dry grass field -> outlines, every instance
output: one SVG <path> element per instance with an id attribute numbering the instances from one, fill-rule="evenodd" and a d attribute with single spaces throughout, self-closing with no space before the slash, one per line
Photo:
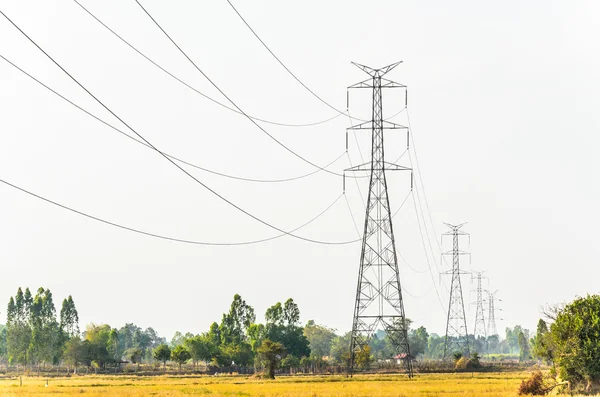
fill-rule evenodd
<path id="1" fill-rule="evenodd" d="M 280 377 L 274 381 L 243 377 L 180 377 L 172 376 L 140 377 L 120 376 L 116 377 L 104 376 L 93 376 L 50 379 L 46 388 L 45 379 L 33 377 L 23 378 L 23 386 L 19 386 L 19 379 L 0 379 L 0 396 L 16 396 L 21 397 L 42 395 L 47 396 L 124 396 L 128 397 L 147 396 L 194 396 L 303 397 L 332 396 L 339 397 L 401 397 L 424 396 L 464 397 L 479 396 L 499 397 L 516 396 L 518 384 L 530 374 L 522 372 L 507 372 L 509 373 L 430 374 L 418 375 L 411 380 L 401 375 L 372 375 L 356 376 L 350 379 L 340 376 L 290 376 Z"/>

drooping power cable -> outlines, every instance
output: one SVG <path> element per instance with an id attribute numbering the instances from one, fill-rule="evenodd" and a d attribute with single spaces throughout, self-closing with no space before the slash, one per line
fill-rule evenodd
<path id="1" fill-rule="evenodd" d="M 248 245 L 262 243 L 276 239 L 285 236 L 286 232 L 281 234 L 267 238 L 255 240 L 236 242 L 212 242 L 182 239 L 154 233 L 148 232 L 103 219 L 57 202 L 13 184 L 0 178 L 1 183 L 41 200 L 84 217 L 118 228 L 132 232 L 160 239 L 181 243 L 197 245 L 212 246 L 235 246 Z M 310 224 L 322 216 L 339 201 L 343 194 L 335 199 L 332 203 L 317 215 L 308 221 L 292 230 L 291 232 L 297 231 Z M 360 241 L 358 239 L 354 241 Z"/>
<path id="2" fill-rule="evenodd" d="M 111 28 L 77 0 L 72 0 L 102 26 L 134 51 L 160 70 L 186 87 L 212 102 L 224 108 L 239 114 L 244 115 L 242 112 L 215 99 L 205 94 L 181 79 L 159 64 L 144 53 Z M 261 122 L 274 125 L 286 127 L 308 127 L 323 124 L 333 120 L 341 116 L 339 113 L 337 115 L 321 121 L 299 124 L 278 122 L 265 119 L 250 115 L 245 115 L 248 117 Z"/>
<path id="3" fill-rule="evenodd" d="M 296 152 L 287 146 L 272 135 L 256 121 L 248 116 L 218 85 L 204 72 L 197 65 L 163 28 L 143 6 L 138 0 L 134 0 L 144 12 L 163 33 L 168 39 L 179 51 L 209 82 L 218 91 L 242 114 L 251 122 L 276 143 L 299 159 L 316 168 L 327 173 L 337 176 L 343 176 L 343 175 L 329 170 L 314 163 Z"/>
<path id="4" fill-rule="evenodd" d="M 34 81 L 71 105 L 108 127 L 139 144 L 151 149 L 146 143 L 139 139 L 130 135 L 124 131 L 111 124 L 78 105 L 38 79 L 2 55 L 0 53 L 0 58 Z M 293 181 L 306 178 L 320 171 L 318 169 L 302 175 L 292 177 L 277 179 L 263 179 L 244 177 L 228 174 L 216 171 L 203 167 L 170 154 L 162 152 L 167 156 L 176 161 L 194 168 L 222 177 L 246 182 L 265 183 L 279 183 Z M 335 163 L 345 155 L 345 151 L 325 166 L 328 167 Z"/>
<path id="5" fill-rule="evenodd" d="M 43 53 L 48 58 L 97 102 L 135 134 L 159 154 L 174 166 L 214 195 L 234 208 L 239 211 L 258 222 L 281 233 L 288 235 L 297 239 L 317 244 L 334 245 L 344 245 L 356 242 L 356 240 L 352 240 L 336 242 L 331 242 L 312 239 L 296 235 L 286 231 L 270 223 L 265 221 L 242 208 L 226 198 L 191 174 L 159 150 L 140 134 L 93 94 L 75 78 L 45 51 L 29 36 L 2 11 L 0 9 L 0 13 L 23 35 Z"/>

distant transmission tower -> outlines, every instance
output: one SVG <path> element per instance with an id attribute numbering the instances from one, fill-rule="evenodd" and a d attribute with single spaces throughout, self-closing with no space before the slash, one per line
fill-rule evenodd
<path id="1" fill-rule="evenodd" d="M 401 63 L 399 62 L 376 70 L 356 63 L 352 63 L 371 77 L 348 88 L 372 88 L 372 120 L 353 126 L 348 129 L 372 130 L 372 154 L 370 162 L 353 167 L 345 171 L 370 171 L 370 178 L 363 237 L 350 347 L 350 359 L 349 374 L 354 373 L 361 354 L 365 354 L 369 341 L 378 329 L 383 329 L 387 334 L 396 354 L 405 364 L 409 377 L 413 377 L 412 360 L 410 353 L 401 287 L 398 268 L 398 264 L 386 178 L 386 171 L 411 170 L 409 168 L 389 163 L 384 160 L 384 129 L 406 129 L 408 134 L 407 127 L 383 120 L 382 97 L 382 88 L 405 88 L 407 87 L 382 77 Z"/>
<path id="2" fill-rule="evenodd" d="M 456 225 L 445 223 L 451 230 L 443 235 L 451 235 L 453 240 L 453 250 L 445 252 L 441 255 L 451 255 L 453 259 L 451 272 L 444 273 L 452 275 L 446 333 L 444 347 L 444 360 L 455 352 L 459 352 L 468 357 L 470 354 L 468 334 L 460 275 L 466 273 L 460 272 L 460 266 L 459 259 L 461 255 L 468 255 L 468 253 L 459 250 L 459 236 L 465 235 L 469 234 L 460 230 L 464 224 Z"/>
<path id="3" fill-rule="evenodd" d="M 488 335 L 492 336 L 494 335 L 498 335 L 497 331 L 495 313 L 496 308 L 495 307 L 496 294 L 498 290 L 491 292 L 489 290 L 485 290 L 488 296 Z"/>
<path id="4" fill-rule="evenodd" d="M 483 272 L 475 272 L 475 276 L 471 278 L 475 278 L 477 283 L 476 290 L 477 299 L 476 302 L 476 316 L 474 330 L 474 337 L 480 336 L 487 337 L 486 332 L 484 311 L 483 306 L 483 298 L 482 279 L 486 277 L 482 276 Z"/>

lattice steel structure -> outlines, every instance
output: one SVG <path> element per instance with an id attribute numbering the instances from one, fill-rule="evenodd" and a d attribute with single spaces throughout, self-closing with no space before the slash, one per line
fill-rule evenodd
<path id="1" fill-rule="evenodd" d="M 397 254 L 394 236 L 386 176 L 386 171 L 412 170 L 409 168 L 386 162 L 384 155 L 384 129 L 405 129 L 408 135 L 407 127 L 383 120 L 382 88 L 405 88 L 407 87 L 382 77 L 401 63 L 399 62 L 379 69 L 374 69 L 360 64 L 352 63 L 368 74 L 370 78 L 348 88 L 372 88 L 372 120 L 348 128 L 361 130 L 370 129 L 372 133 L 371 161 L 351 168 L 345 171 L 370 171 L 369 192 L 367 202 L 357 289 L 351 339 L 349 372 L 350 376 L 356 369 L 361 356 L 375 332 L 382 329 L 386 332 L 395 350 L 395 356 L 403 360 L 408 373 L 411 378 L 413 373 L 398 266 Z"/>
<path id="2" fill-rule="evenodd" d="M 443 235 L 452 235 L 453 249 L 442 254 L 443 255 L 452 255 L 452 270 L 443 274 L 451 274 L 452 276 L 446 332 L 444 344 L 444 360 L 457 351 L 467 357 L 470 356 L 470 351 L 467 326 L 462 289 L 461 280 L 460 276 L 465 273 L 460 271 L 460 263 L 459 258 L 463 255 L 469 255 L 469 253 L 459 250 L 459 236 L 469 236 L 464 231 L 460 230 L 464 224 L 456 225 L 445 223 L 451 230 Z"/>
<path id="3" fill-rule="evenodd" d="M 476 289 L 476 294 L 477 298 L 476 303 L 476 311 L 474 331 L 473 335 L 474 335 L 476 339 L 479 335 L 485 338 L 487 336 L 486 332 L 485 319 L 483 304 L 483 298 L 482 279 L 486 278 L 483 274 L 483 272 L 475 272 L 473 279 L 475 279 L 477 284 Z"/>
<path id="4" fill-rule="evenodd" d="M 488 297 L 488 335 L 492 336 L 493 335 L 498 335 L 497 331 L 495 313 L 495 303 L 497 290 L 493 292 L 486 290 Z"/>

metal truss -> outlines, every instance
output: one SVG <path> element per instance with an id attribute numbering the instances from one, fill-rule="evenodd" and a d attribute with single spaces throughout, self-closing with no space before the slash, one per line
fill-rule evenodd
<path id="1" fill-rule="evenodd" d="M 357 357 L 368 345 L 370 340 L 376 331 L 384 329 L 394 349 L 394 356 L 403 360 L 409 377 L 413 377 L 412 359 L 410 352 L 398 265 L 386 176 L 386 171 L 412 171 L 410 168 L 386 162 L 384 158 L 384 129 L 403 129 L 407 131 L 407 146 L 408 144 L 408 127 L 383 120 L 382 101 L 382 88 L 406 88 L 382 77 L 401 63 L 398 62 L 379 69 L 375 69 L 359 64 L 353 63 L 371 77 L 348 88 L 372 88 L 372 120 L 349 128 L 357 130 L 371 129 L 372 133 L 371 161 L 348 169 L 347 172 L 370 171 L 369 192 L 367 202 L 357 289 L 351 339 L 349 372 L 350 376 L 357 368 Z"/>
<path id="2" fill-rule="evenodd" d="M 453 265 L 451 272 L 443 273 L 452 275 L 446 333 L 445 337 L 443 358 L 446 359 L 455 352 L 460 352 L 466 357 L 470 356 L 470 351 L 467 326 L 462 291 L 461 279 L 460 276 L 465 273 L 460 271 L 460 263 L 459 259 L 461 255 L 470 255 L 469 253 L 459 250 L 459 236 L 468 236 L 468 234 L 460 230 L 464 224 L 456 225 L 445 223 L 451 230 L 443 235 L 452 235 L 453 243 L 453 250 L 445 252 L 441 255 L 451 255 L 453 259 L 452 263 Z"/>

